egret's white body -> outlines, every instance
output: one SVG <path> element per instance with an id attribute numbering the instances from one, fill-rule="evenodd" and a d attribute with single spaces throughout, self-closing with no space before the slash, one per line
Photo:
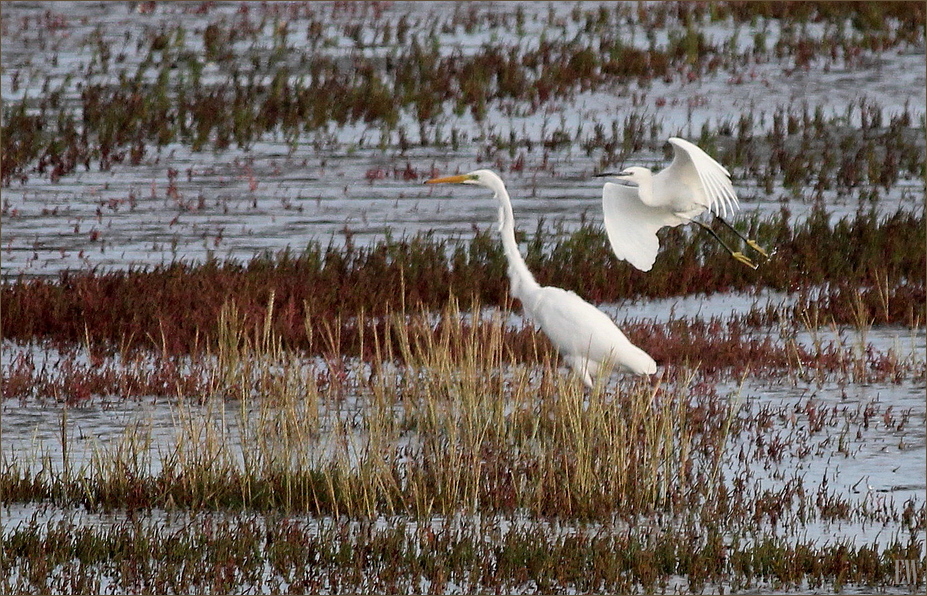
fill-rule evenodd
<path id="1" fill-rule="evenodd" d="M 717 215 L 726 215 L 740 206 L 727 170 L 700 148 L 684 139 L 673 137 L 668 140 L 674 149 L 674 159 L 670 165 L 656 174 L 644 167 L 630 167 L 617 174 L 605 174 L 632 185 L 605 183 L 603 190 L 603 206 L 605 226 L 612 248 L 617 257 L 627 261 L 640 270 L 650 271 L 659 249 L 659 241 L 656 234 L 659 229 L 691 222 L 697 216 L 706 210 L 711 210 Z M 739 260 L 753 266 L 745 256 L 727 249 Z"/>
<path id="2" fill-rule="evenodd" d="M 425 183 L 458 183 L 479 185 L 493 191 L 499 203 L 499 229 L 507 262 L 512 295 L 520 300 L 526 313 L 549 338 L 572 369 L 589 388 L 593 387 L 597 378 L 608 374 L 616 367 L 623 371 L 643 375 L 656 373 L 656 363 L 647 353 L 630 342 L 609 316 L 571 291 L 538 284 L 529 270 L 518 248 L 514 231 L 514 219 L 510 199 L 503 182 L 493 171 L 479 170 L 467 174 L 429 180 Z"/>

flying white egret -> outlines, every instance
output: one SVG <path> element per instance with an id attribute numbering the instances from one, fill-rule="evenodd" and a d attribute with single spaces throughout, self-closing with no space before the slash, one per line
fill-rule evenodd
<path id="1" fill-rule="evenodd" d="M 721 217 L 740 206 L 727 170 L 700 148 L 685 139 L 673 137 L 668 140 L 674 150 L 674 159 L 670 165 L 656 174 L 644 167 L 629 167 L 618 173 L 604 173 L 596 176 L 617 178 L 623 184 L 605 183 L 603 190 L 603 206 L 605 226 L 612 248 L 618 258 L 626 260 L 639 270 L 650 271 L 659 248 L 659 241 L 656 234 L 659 228 L 693 222 L 713 236 L 737 260 L 755 269 L 757 265 L 743 253 L 732 249 L 707 225 L 694 218 L 707 209 L 728 228 L 764 257 L 769 256 L 754 240 L 746 238 Z"/>
<path id="2" fill-rule="evenodd" d="M 546 334 L 576 374 L 591 388 L 599 375 L 607 375 L 616 367 L 624 371 L 647 376 L 656 372 L 656 363 L 648 354 L 630 342 L 609 316 L 574 293 L 560 288 L 540 285 L 534 278 L 521 255 L 515 238 L 513 213 L 509 196 L 503 182 L 494 172 L 483 169 L 466 174 L 430 179 L 425 184 L 455 183 L 478 185 L 491 190 L 499 203 L 499 217 L 498 228 L 501 234 L 504 253 L 507 260 L 512 295 L 520 300 L 526 313 Z"/>

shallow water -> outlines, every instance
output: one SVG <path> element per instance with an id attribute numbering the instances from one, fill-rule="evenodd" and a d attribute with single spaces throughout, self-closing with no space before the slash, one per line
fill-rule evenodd
<path id="1" fill-rule="evenodd" d="M 774 111 L 803 105 L 822 106 L 827 117 L 848 114 L 847 123 L 859 122 L 861 100 L 879 106 L 886 119 L 908 108 L 921 120 L 926 102 L 923 47 L 907 47 L 850 63 L 813 62 L 807 70 L 794 70 L 787 59 L 732 65 L 690 82 L 683 76 L 604 91 L 584 91 L 569 101 L 553 101 L 542 110 L 523 114 L 522 107 L 490 104 L 486 120 L 477 123 L 468 112 L 457 118 L 449 108 L 433 127 L 459 133 L 460 147 L 397 147 L 398 137 L 391 133 L 381 149 L 381 128 L 362 124 L 332 127 L 323 135 L 304 134 L 291 143 L 271 134 L 248 149 L 194 152 L 177 143 L 151 149 L 140 165 L 114 164 L 109 171 L 82 168 L 55 181 L 33 172 L 26 183 L 15 182 L 3 191 L 2 273 L 45 276 L 69 269 L 144 267 L 176 260 L 201 261 L 209 257 L 247 259 L 262 251 L 300 250 L 310 241 L 344 243 L 346 229 L 359 245 L 382 239 L 387 230 L 397 237 L 429 231 L 439 236 L 469 236 L 474 226 L 484 229 L 495 216 L 490 200 L 475 189 L 424 189 L 420 183 L 429 176 L 493 167 L 502 171 L 513 197 L 518 228 L 533 231 L 541 218 L 573 230 L 583 220 L 600 221 L 601 182 L 593 178 L 599 160 L 575 146 L 599 124 L 607 131 L 635 113 L 660 130 L 656 138 L 698 136 L 704 123 L 714 127 L 743 113 L 754 120 L 754 135 L 769 131 Z M 202 54 L 202 27 L 221 18 L 232 19 L 240 3 L 212 2 L 201 15 L 191 5 L 158 3 L 152 13 L 138 14 L 136 4 L 67 2 L 63 3 L 11 2 L 4 9 L 2 100 L 11 101 L 38 97 L 44 85 L 63 88 L 62 102 L 77 102 L 82 81 L 113 81 L 121 68 L 132 72 L 146 55 L 137 45 L 165 25 L 184 24 L 188 50 Z M 501 22 L 467 33 L 461 25 L 438 30 L 436 41 L 443 51 L 471 54 L 488 42 L 530 47 L 541 34 L 569 39 L 591 35 L 570 17 L 574 4 L 520 3 L 428 6 L 398 2 L 382 6 L 384 20 L 412 14 L 423 31 L 449 18 L 461 23 L 466 12 L 512 14 L 519 8 L 526 14 L 523 37 Z M 365 4 L 346 11 L 333 5 L 288 8 L 251 4 L 254 20 L 264 17 L 269 40 L 275 18 L 288 18 L 291 47 L 305 47 L 306 23 L 323 15 L 325 44 L 317 50 L 338 57 L 383 55 L 389 48 L 373 44 L 360 49 L 341 30 L 345 22 L 377 23 Z M 735 185 L 743 201 L 741 216 L 770 214 L 786 205 L 798 219 L 809 209 L 809 200 L 777 186 L 769 196 L 734 169 Z M 719 45 L 729 42 L 741 48 L 762 28 L 771 48 L 782 33 L 776 23 L 762 22 L 753 30 L 715 22 L 705 28 L 705 37 Z M 882 194 L 879 209 L 923 209 L 923 183 L 918 180 L 905 180 Z M 515 154 L 476 159 L 495 138 L 508 139 L 510 132 L 533 143 L 523 170 L 511 167 Z M 92 76 L 67 78 L 94 61 L 95 35 L 112 43 L 123 60 Z M 824 199 L 834 218 L 854 213 L 861 199 L 828 191 Z M 577 140 L 542 157 L 541 142 L 557 129 Z M 209 62 L 203 75 L 206 82 L 226 80 L 228 66 Z M 628 164 L 665 165 L 664 156 L 646 152 L 629 157 Z M 650 42 L 641 30 L 629 27 L 627 43 L 646 49 Z M 267 55 L 269 47 L 242 45 L 243 54 Z M 399 126 L 415 132 L 419 123 L 406 113 Z M 814 39 L 829 33 L 812 23 L 804 33 Z M 62 23 L 47 30 L 38 24 L 43 18 Z M 654 43 L 666 44 L 666 30 L 659 30 Z"/>
<path id="2" fill-rule="evenodd" d="M 613 533 L 619 536 L 633 530 L 645 536 L 650 530 L 646 523 L 630 525 L 626 522 L 617 521 L 607 526 L 601 524 L 555 525 L 518 516 L 511 517 L 497 516 L 492 517 L 468 515 L 447 519 L 438 515 L 425 523 L 394 516 L 382 517 L 364 522 L 364 530 L 371 535 L 400 525 L 411 538 L 425 526 L 436 532 L 452 529 L 465 534 L 475 528 L 492 527 L 493 540 L 502 545 L 507 534 L 516 530 L 541 526 L 547 531 L 560 535 L 573 535 L 581 532 L 600 535 Z M 6 522 L 0 531 L 8 533 L 28 524 L 41 524 L 47 528 L 59 523 L 106 530 L 131 520 L 138 527 L 138 518 L 125 512 L 92 513 L 82 509 L 51 509 L 30 504 L 3 508 Z M 278 520 L 248 514 L 238 515 L 211 512 L 190 514 L 180 511 L 152 510 L 141 524 L 168 532 L 181 530 L 185 527 L 204 525 L 204 521 L 225 519 L 231 523 L 256 523 L 260 527 L 266 527 Z M 833 587 L 813 589 L 805 582 L 790 590 L 774 587 L 756 577 L 753 589 L 740 589 L 734 592 L 729 584 L 705 586 L 703 593 L 780 594 L 803 593 L 834 593 Z M 877 544 L 887 540 L 881 531 L 848 537 L 842 533 L 843 527 L 831 524 L 823 526 L 801 540 L 842 541 L 859 546 Z M 326 529 L 347 525 L 341 537 L 349 536 L 361 530 L 361 524 L 328 518 L 288 516 L 285 522 L 297 525 L 312 536 L 321 536 Z M 248 591 L 267 594 L 273 585 L 281 585 L 280 571 L 267 566 L 258 584 L 248 586 Z M 688 577 L 673 574 L 668 577 L 668 593 L 686 592 L 690 590 Z M 879 594 L 917 594 L 916 587 L 901 585 L 880 586 Z M 449 582 L 441 593 L 473 593 L 475 587 Z M 869 587 L 850 584 L 843 586 L 839 594 L 872 594 Z M 509 593 L 534 593 L 538 588 L 530 583 Z M 100 593 L 107 593 L 110 577 L 102 572 L 100 579 L 104 588 Z M 420 580 L 422 592 L 430 592 L 431 582 L 423 576 Z"/>
<path id="3" fill-rule="evenodd" d="M 587 155 L 579 145 L 600 124 L 607 132 L 633 115 L 644 119 L 660 139 L 675 135 L 697 139 L 704 125 L 713 130 L 746 114 L 757 137 L 770 132 L 775 111 L 821 106 L 827 119 L 847 114 L 843 125 L 859 127 L 862 103 L 878 106 L 885 121 L 907 108 L 922 133 L 927 94 L 923 46 L 862 54 L 857 61 L 814 61 L 802 70 L 789 58 L 726 65 L 690 82 L 684 74 L 581 93 L 533 112 L 511 102 L 491 105 L 483 123 L 447 108 L 428 131 L 448 139 L 454 129 L 460 146 L 418 146 L 418 120 L 404 112 L 398 126 L 408 131 L 410 147 L 400 149 L 397 132 L 359 123 L 300 135 L 291 142 L 271 133 L 247 149 L 193 151 L 178 143 L 149 148 L 141 164 L 118 163 L 101 172 L 95 162 L 55 181 L 37 172 L 2 189 L 3 219 L 0 253 L 1 275 L 51 276 L 72 269 L 122 269 L 214 257 L 246 260 L 263 251 L 300 250 L 309 242 L 370 244 L 388 234 L 470 238 L 474 228 L 487 229 L 495 216 L 494 204 L 479 189 L 423 187 L 426 177 L 489 167 L 500 170 L 513 196 L 517 228 L 532 233 L 540 219 L 569 231 L 586 221 L 601 222 L 600 154 Z M 860 511 L 900 511 L 908 501 L 921 508 L 927 499 L 927 389 L 922 374 L 905 377 L 900 383 L 859 383 L 847 378 L 810 379 L 790 373 L 777 380 L 733 379 L 716 383 L 715 392 L 744 404 L 743 417 L 774 412 L 762 440 L 786 442 L 781 458 L 760 463 L 761 448 L 751 436 L 731 437 L 727 453 L 747 452 L 759 462 L 749 468 L 751 490 L 775 491 L 794 481 L 813 494 L 826 482 L 826 493 L 845 499 Z M 232 19 L 242 3 L 159 3 L 147 14 L 135 3 L 5 2 L 2 13 L 0 97 L 6 105 L 61 87 L 64 104 L 78 106 L 81 83 L 115 81 L 120 70 L 134 71 L 144 58 L 149 38 L 162 27 L 183 23 L 188 51 L 203 53 L 202 29 L 221 18 Z M 308 22 L 320 19 L 327 42 L 317 50 L 347 63 L 357 54 L 385 60 L 396 47 L 379 45 L 370 34 L 371 23 L 410 15 L 413 30 L 427 31 L 437 22 L 436 42 L 444 53 L 475 54 L 486 42 L 533 47 L 540 37 L 595 37 L 570 17 L 574 8 L 592 9 L 599 3 L 396 3 L 249 3 L 253 21 L 265 19 L 261 43 L 242 42 L 235 50 L 267 62 L 278 18 L 289 23 L 288 46 L 307 48 Z M 218 416 L 206 406 L 161 398 L 96 397 L 74 406 L 38 399 L 0 401 L 2 461 L 36 472 L 61 472 L 67 455 L 70 474 L 88 474 L 99 459 L 124 445 L 140 445 L 149 473 L 156 474 L 178 440 L 184 420 Z M 924 370 L 927 336 L 923 327 L 815 328 L 788 327 L 751 332 L 808 348 L 835 346 L 848 354 L 891 352 L 913 369 Z M 753 295 L 721 294 L 602 305 L 618 321 L 666 321 L 681 317 L 722 318 L 765 307 L 788 308 L 795 296 L 765 290 Z M 901 523 L 855 519 L 833 522 L 817 519 L 763 529 L 795 541 L 886 543 L 905 533 Z M 785 189 L 778 178 L 768 195 L 747 172 L 731 168 L 744 216 L 774 214 L 786 206 L 800 220 L 811 208 L 811 192 Z M 122 514 L 96 514 L 30 502 L 2 508 L 4 533 L 31 519 L 62 519 L 100 528 L 117 522 Z M 748 50 L 755 35 L 764 31 L 770 48 L 785 34 L 776 22 L 760 19 L 754 27 L 711 22 L 702 29 L 709 41 Z M 924 181 L 904 179 L 889 189 L 879 189 L 879 212 L 924 211 Z M 825 192 L 824 202 L 833 219 L 853 214 L 869 200 L 854 193 Z M 467 12 L 513 16 L 519 8 L 526 14 L 523 36 L 509 22 L 487 23 L 469 33 L 463 24 Z M 104 72 L 83 76 L 93 61 L 97 34 L 125 56 Z M 30 350 L 51 366 L 60 355 L 41 347 L 3 343 L 0 364 L 6 369 L 19 351 Z M 625 164 L 661 167 L 667 163 L 660 151 L 645 150 L 629 156 Z M 534 144 L 532 149 L 490 152 L 495 139 L 508 140 L 511 133 Z M 224 414 L 231 443 L 240 449 L 237 403 L 228 403 Z M 183 515 L 157 510 L 146 514 L 150 523 L 168 526 L 189 522 Z M 229 66 L 207 62 L 203 75 L 208 84 L 227 80 Z M 629 23 L 625 43 L 645 49 L 651 42 L 642 29 Z M 558 129 L 574 141 L 545 153 L 541 143 Z M 344 23 L 361 23 L 367 46 L 359 49 L 343 29 Z M 813 22 L 803 33 L 817 40 L 834 33 Z M 826 411 L 825 427 L 814 431 L 810 417 Z M 728 484 L 743 466 L 732 460 L 725 470 Z M 652 42 L 665 45 L 670 30 L 660 29 Z M 909 594 L 907 589 L 887 585 L 880 591 Z M 866 427 L 860 419 L 868 408 L 875 412 Z M 671 585 L 685 589 L 686 578 L 672 578 Z M 519 314 L 510 315 L 508 325 L 524 324 Z M 544 521 L 502 520 L 503 526 Z M 523 153 L 523 168 L 513 163 Z"/>
<path id="4" fill-rule="evenodd" d="M 727 443 L 721 477 L 731 492 L 745 490 L 747 501 L 799 485 L 806 496 L 809 519 L 800 520 L 794 503 L 778 523 L 764 522 L 741 537 L 741 543 L 777 536 L 789 543 L 810 543 L 820 547 L 842 544 L 883 548 L 898 541 L 925 540 L 923 528 L 912 531 L 898 519 L 906 508 L 921 512 L 927 500 L 927 410 L 923 398 L 927 385 L 922 378 L 895 383 L 857 384 L 840 381 L 805 382 L 791 377 L 766 381 L 752 380 L 720 382 L 713 388 L 720 396 L 742 405 L 739 417 L 750 421 L 766 411 L 770 425 L 760 430 L 731 435 Z M 188 441 L 186 449 L 196 451 L 185 428 L 219 428 L 228 453 L 243 467 L 241 405 L 234 401 L 204 404 L 163 398 L 133 400 L 93 398 L 72 407 L 50 400 L 4 400 L 0 408 L 3 465 L 55 476 L 65 468 L 62 439 L 66 440 L 69 475 L 91 477 L 108 468 L 98 466 L 123 450 L 136 452 L 141 474 L 157 475 L 180 441 Z M 59 522 L 104 530 L 127 519 L 125 512 L 96 513 L 44 503 L 18 503 L 1 508 L 3 533 L 34 524 L 48 528 Z M 640 519 L 631 529 L 623 521 L 607 526 L 556 522 L 556 527 L 538 518 L 493 517 L 491 539 L 502 542 L 509 528 L 542 526 L 551 538 L 564 532 L 616 533 L 621 536 L 652 526 L 662 528 L 670 519 Z M 191 523 L 200 524 L 204 515 L 235 523 L 240 518 L 270 524 L 277 518 L 249 512 L 200 513 L 157 509 L 133 516 L 147 526 L 174 532 Z M 849 517 L 828 520 L 815 511 L 815 494 L 845 502 L 850 509 Z M 322 418 L 354 419 L 359 404 L 349 395 L 322 412 Z M 336 523 L 335 519 L 287 514 L 287 520 L 307 529 Z M 323 429 L 311 451 L 325 457 L 326 449 L 341 450 Z M 402 526 L 413 532 L 417 523 L 401 516 L 376 520 L 376 527 Z M 458 522 L 468 532 L 480 531 L 482 516 L 464 516 Z M 875 328 L 869 333 L 879 343 L 894 332 Z M 268 568 L 261 582 L 279 582 L 278 572 Z M 361 450 L 365 439 L 359 431 L 347 438 Z M 776 443 L 785 444 L 780 455 L 771 455 L 765 449 Z M 906 587 L 885 586 L 887 593 L 910 593 Z M 685 590 L 688 578 L 674 577 L 670 582 Z M 824 415 L 824 427 L 815 427 L 812 417 Z M 866 593 L 864 588 L 850 585 L 842 591 Z M 873 410 L 865 425 L 862 412 Z M 415 442 L 415 436 L 405 435 L 404 440 Z M 440 525 L 444 519 L 436 517 L 432 523 Z M 745 451 L 747 461 L 737 459 Z M 209 442 L 205 436 L 192 440 Z M 916 353 L 923 363 L 922 349 Z M 524 586 L 526 593 L 537 589 Z"/>
<path id="5" fill-rule="evenodd" d="M 769 489 L 798 473 L 814 485 L 827 477 L 840 494 L 853 495 L 889 493 L 898 504 L 910 499 L 923 500 L 927 467 L 927 412 L 923 398 L 927 386 L 922 379 L 880 384 L 853 384 L 842 380 L 806 381 L 794 378 L 760 381 L 748 378 L 740 382 L 721 382 L 715 387 L 718 394 L 743 404 L 748 419 L 763 409 L 775 412 L 776 427 L 767 431 L 770 436 L 789 437 L 790 448 L 781 463 L 757 472 L 757 480 Z M 241 411 L 236 402 L 200 405 L 196 401 L 184 403 L 165 398 L 133 399 L 96 397 L 71 406 L 46 399 L 5 400 L 2 405 L 3 459 L 33 473 L 63 471 L 65 452 L 71 473 L 93 473 L 95 455 L 116 453 L 122 445 L 138 445 L 148 472 L 156 475 L 188 425 L 198 427 L 197 420 L 219 420 L 232 454 L 241 452 Z M 336 410 L 322 411 L 322 418 L 352 416 L 352 399 L 346 398 Z M 808 409 L 827 413 L 829 424 L 811 432 Z M 727 448 L 731 454 L 751 445 L 735 438 Z M 324 454 L 327 439 L 324 429 L 314 450 Z M 863 429 L 862 411 L 869 407 L 874 413 Z M 910 357 L 923 360 L 923 350 Z M 814 447 L 802 456 L 800 447 Z"/>

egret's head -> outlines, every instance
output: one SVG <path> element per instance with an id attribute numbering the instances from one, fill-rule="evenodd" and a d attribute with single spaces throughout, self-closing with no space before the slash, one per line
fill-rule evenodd
<path id="1" fill-rule="evenodd" d="M 445 183 L 472 184 L 491 188 L 491 184 L 496 181 L 501 182 L 497 175 L 488 170 L 477 170 L 466 174 L 443 177 L 435 178 L 425 181 L 425 184 L 441 184 Z"/>
<path id="2" fill-rule="evenodd" d="M 646 168 L 637 166 L 633 166 L 616 173 L 608 173 L 598 174 L 597 177 L 605 177 L 614 178 L 620 183 L 627 185 L 639 186 L 645 181 L 652 177 L 652 172 Z"/>

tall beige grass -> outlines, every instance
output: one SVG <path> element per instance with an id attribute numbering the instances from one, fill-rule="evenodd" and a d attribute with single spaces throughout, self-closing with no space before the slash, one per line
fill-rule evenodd
<path id="1" fill-rule="evenodd" d="M 423 518 L 454 513 L 490 513 L 519 511 L 532 515 L 600 519 L 712 504 L 720 481 L 718 471 L 736 404 L 691 392 L 691 373 L 668 369 L 663 381 L 624 376 L 600 380 L 599 388 L 591 392 L 559 365 L 542 336 L 527 336 L 534 358 L 516 361 L 503 340 L 507 324 L 501 313 L 462 312 L 452 299 L 442 312 L 395 313 L 362 342 L 374 356 L 363 359 L 344 355 L 337 332 L 306 321 L 317 357 L 286 349 L 272 329 L 274 298 L 271 294 L 262 330 L 246 334 L 242 315 L 232 303 L 221 309 L 219 338 L 210 356 L 215 366 L 209 390 L 203 395 L 179 395 L 173 406 L 172 440 L 152 442 L 143 425 L 118 442 L 101 448 L 82 477 L 87 495 L 104 494 L 115 503 L 120 492 L 147 492 L 153 505 L 268 508 L 367 517 L 400 513 Z"/>

